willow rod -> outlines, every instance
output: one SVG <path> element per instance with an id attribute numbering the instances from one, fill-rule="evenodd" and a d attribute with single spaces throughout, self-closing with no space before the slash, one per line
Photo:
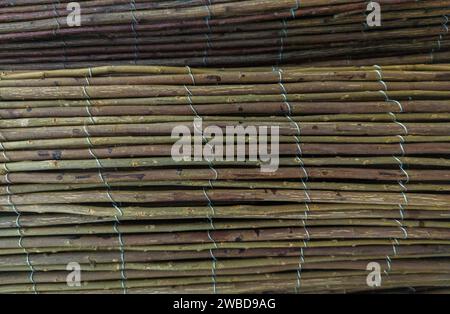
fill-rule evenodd
<path id="1" fill-rule="evenodd" d="M 55 215 L 54 219 L 47 219 L 48 222 L 62 223 L 63 221 L 72 219 L 81 223 L 90 223 L 89 217 L 96 218 L 98 223 L 115 217 L 114 209 L 110 206 L 65 204 L 47 204 L 43 205 L 35 204 L 32 205 L 16 205 L 17 209 L 24 214 L 23 219 L 24 225 L 33 225 L 33 219 L 39 221 L 39 216 L 27 215 L 27 213 L 52 214 L 50 213 L 71 214 L 77 216 L 59 216 Z M 264 206 L 238 205 L 224 206 L 216 205 L 213 218 L 244 218 L 302 219 L 306 218 L 307 208 L 305 204 Z M 142 219 L 146 220 L 177 219 L 202 219 L 211 215 L 211 210 L 206 206 L 193 206 L 183 207 L 177 206 L 163 207 L 131 206 L 122 206 L 124 220 Z M 312 219 L 319 219 L 332 216 L 339 216 L 346 212 L 360 213 L 367 213 L 371 211 L 382 216 L 394 212 L 400 215 L 397 205 L 358 204 L 336 203 L 310 203 L 309 206 Z M 416 214 L 440 214 L 446 216 L 445 212 L 449 206 L 421 206 L 405 205 L 405 215 L 412 218 Z M 10 205 L 0 207 L 3 212 L 13 213 L 13 209 Z M 10 216 L 6 221 L 7 227 L 14 226 L 14 217 Z"/>
<path id="2" fill-rule="evenodd" d="M 171 161 L 167 158 L 171 157 L 172 145 L 147 145 L 93 148 L 85 144 L 88 149 L 72 149 L 12 151 L 3 151 L 0 161 L 6 164 L 2 166 L 8 171 L 75 169 L 109 168 L 114 167 L 121 168 L 128 167 L 133 168 L 145 166 L 155 167 L 160 166 L 171 166 L 206 165 L 202 162 L 183 162 Z M 320 144 L 304 144 L 299 146 L 304 156 L 316 155 L 321 156 L 337 155 L 341 158 L 329 159 L 331 165 L 387 165 L 398 164 L 399 160 L 389 157 L 402 154 L 406 156 L 415 155 L 444 155 L 450 153 L 450 143 L 420 143 L 416 144 L 370 144 L 330 144 L 325 147 Z M 447 159 L 439 158 L 401 157 L 405 165 L 422 165 L 441 167 L 449 167 L 450 163 Z M 257 166 L 263 162 L 230 161 L 230 156 L 225 157 L 222 153 L 215 153 L 215 159 L 218 166 L 237 166 L 242 165 Z M 296 156 L 299 152 L 299 147 L 295 144 L 278 144 L 278 156 Z M 290 166 L 301 163 L 294 158 L 280 157 L 278 164 L 284 166 Z M 112 158 L 100 165 L 94 166 L 83 159 L 92 159 L 91 152 L 95 153 L 96 157 L 100 159 Z M 306 157 L 302 159 L 306 165 L 324 165 L 321 158 L 314 158 Z M 256 157 L 258 150 L 254 147 L 249 147 L 245 149 L 246 160 L 250 154 Z M 345 157 L 351 155 L 358 155 L 366 157 L 355 158 Z M 236 152 L 239 144 L 233 146 L 227 145 L 228 150 L 231 146 Z M 56 160 L 56 162 L 37 162 L 40 160 Z M 194 161 L 194 156 L 189 154 Z M 388 157 L 376 157 L 378 156 L 390 156 Z M 236 153 L 232 153 L 235 158 Z M 194 151 L 195 147 L 190 150 Z"/>
<path id="3" fill-rule="evenodd" d="M 71 137 L 77 138 L 82 137 L 97 137 L 115 135 L 123 136 L 160 135 L 165 135 L 172 134 L 173 129 L 181 124 L 170 121 L 165 123 L 126 124 L 85 125 L 81 126 L 64 126 L 28 128 L 14 128 L 0 129 L 0 138 L 1 142 L 34 139 L 66 138 Z M 298 126 L 302 135 L 313 135 L 324 136 L 329 135 L 360 136 L 407 135 L 430 136 L 448 136 L 450 129 L 450 124 L 443 122 L 428 123 L 412 122 L 406 122 L 401 125 L 393 121 L 391 122 L 306 122 Z M 236 127 L 242 127 L 244 132 L 248 126 L 254 128 L 267 127 L 269 130 L 272 127 L 278 127 L 280 135 L 297 135 L 299 129 L 286 118 L 287 122 L 256 122 L 240 123 L 235 121 L 223 122 L 203 122 L 202 124 L 205 129 L 210 126 L 220 127 L 226 135 L 226 127 L 236 133 Z M 193 122 L 183 124 L 186 128 L 190 130 L 190 135 L 194 133 Z"/>
<path id="4" fill-rule="evenodd" d="M 84 138 L 69 138 L 2 142 L 3 151 L 7 154 L 8 151 L 42 149 L 70 149 L 74 148 L 111 146 L 134 145 L 148 145 L 163 146 L 168 144 L 172 145 L 179 140 L 168 136 L 115 136 L 111 137 L 89 137 L 89 142 Z M 398 136 L 370 136 L 365 137 L 355 136 L 302 136 L 301 141 L 305 144 L 300 144 L 302 148 L 309 147 L 313 147 L 320 144 L 329 143 L 333 143 L 338 147 L 346 147 L 340 145 L 344 145 L 355 144 L 354 147 L 358 147 L 362 144 L 372 145 L 377 144 L 382 147 L 386 144 L 397 144 L 402 143 L 406 146 L 413 147 L 421 147 L 421 145 L 409 145 L 407 144 L 420 143 L 427 147 L 431 145 L 425 143 L 442 143 L 444 148 L 450 140 L 450 136 L 405 136 L 401 138 Z M 278 141 L 282 144 L 296 143 L 296 136 L 279 136 Z M 224 135 L 224 144 L 228 141 L 232 143 L 236 142 L 234 137 Z M 255 140 L 255 136 L 249 136 L 244 141 L 247 145 L 251 140 Z M 14 156 L 9 156 L 9 160 L 15 160 Z M 322 150 L 328 150 L 322 144 Z M 268 137 L 269 144 L 273 138 Z M 212 137 L 205 136 L 209 141 Z M 188 144 L 188 140 L 182 142 Z M 391 147 L 387 145 L 384 147 Z"/>
<path id="5" fill-rule="evenodd" d="M 6 186 L 0 186 L 0 195 L 7 195 L 8 193 L 19 194 L 38 192 L 78 190 L 104 187 L 104 183 L 95 183 L 69 184 L 62 183 L 58 184 L 18 184 Z M 305 185 L 307 189 L 316 190 L 329 189 L 339 191 L 379 191 L 400 192 L 404 189 L 397 184 L 355 183 L 346 183 L 326 181 L 327 182 L 309 182 Z M 215 181 L 214 186 L 218 188 L 240 188 L 263 189 L 295 189 L 302 190 L 306 188 L 301 182 L 291 181 L 278 181 L 273 180 L 261 181 L 258 180 L 254 181 L 249 180 L 241 181 L 228 181 Z M 112 182 L 108 184 L 112 187 L 133 188 L 140 187 L 168 187 L 172 186 L 181 187 L 205 187 L 210 186 L 209 180 L 166 180 L 164 181 L 142 181 Z M 446 192 L 450 191 L 450 185 L 439 184 L 413 183 L 408 183 L 408 190 L 412 192 Z"/>
<path id="6" fill-rule="evenodd" d="M 205 196 L 202 190 L 179 190 L 151 191 L 110 191 L 108 194 L 103 191 L 94 190 L 87 194 L 79 191 L 63 192 L 44 192 L 14 195 L 10 198 L 4 196 L 0 196 L 0 205 L 8 205 L 12 202 L 17 205 L 49 204 L 92 203 L 98 202 L 111 203 L 109 196 L 118 202 L 149 203 L 178 202 L 205 202 Z M 252 191 L 235 189 L 214 189 L 209 192 L 210 201 L 221 202 L 233 201 L 238 202 L 308 202 L 364 204 L 385 204 L 396 205 L 405 203 L 403 194 L 398 193 L 391 193 L 381 192 L 377 193 L 361 192 L 331 191 L 322 190 L 318 191 L 309 191 L 307 195 L 294 190 L 256 190 Z M 407 193 L 408 204 L 419 206 L 426 206 L 431 202 L 436 206 L 447 206 L 450 195 Z"/>

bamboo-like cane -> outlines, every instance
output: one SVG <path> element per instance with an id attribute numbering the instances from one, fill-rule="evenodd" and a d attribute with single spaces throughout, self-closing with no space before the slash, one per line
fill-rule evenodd
<path id="1" fill-rule="evenodd" d="M 367 292 L 367 265 L 373 261 L 381 265 L 383 291 L 399 291 L 410 286 L 422 292 L 443 291 L 449 285 L 450 229 L 449 219 L 450 65 L 448 26 L 449 0 L 413 1 L 407 0 L 379 1 L 383 7 L 382 27 L 370 28 L 364 15 L 367 3 L 359 0 L 331 1 L 260 0 L 172 1 L 137 1 L 134 6 L 125 0 L 83 0 L 82 27 L 71 28 L 66 25 L 65 6 L 46 0 L 18 0 L 15 6 L 0 5 L 0 185 L 0 292 L 76 293 L 119 292 L 174 293 Z M 203 127 L 258 127 L 279 128 L 280 137 L 270 133 L 270 144 L 279 139 L 276 172 L 262 172 L 263 159 L 249 160 L 249 155 L 260 152 L 249 144 L 261 142 L 254 134 L 239 142 L 232 134 L 219 141 L 235 149 L 245 142 L 245 160 L 226 159 L 176 162 L 171 151 L 178 138 L 171 136 L 176 126 L 186 126 L 190 132 L 198 131 L 193 118 L 202 118 Z M 67 263 L 79 262 L 84 278 L 80 288 L 66 285 Z M 201 136 L 202 149 L 214 136 Z M 192 138 L 182 141 L 189 147 L 200 142 Z"/>

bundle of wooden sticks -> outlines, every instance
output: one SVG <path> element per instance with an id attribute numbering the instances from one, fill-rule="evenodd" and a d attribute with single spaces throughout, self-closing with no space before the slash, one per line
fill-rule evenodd
<path id="1" fill-rule="evenodd" d="M 416 65 L 352 67 L 263 67 L 226 69 L 131 65 L 36 71 L 3 72 L 0 82 L 0 292 L 56 293 L 60 292 L 111 293 L 249 293 L 269 292 L 302 293 L 393 291 L 445 292 L 450 283 L 450 64 Z M 272 172 L 261 172 L 261 161 L 241 160 L 173 160 L 172 149 L 177 139 L 171 133 L 176 126 L 184 125 L 194 132 L 193 120 L 200 118 L 206 126 L 221 127 L 277 126 L 279 146 L 279 168 Z M 80 265 L 82 282 L 67 283 L 69 265 Z M 272 3 L 292 5 L 291 1 L 276 1 Z M 231 146 L 238 146 L 233 136 Z M 206 144 L 211 138 L 203 136 Z"/>
<path id="2" fill-rule="evenodd" d="M 448 34 L 448 15 L 450 11 L 450 0 L 382 0 L 376 1 L 382 8 L 381 25 L 372 25 L 367 7 L 369 1 L 353 0 L 197 0 L 182 1 L 126 0 L 78 0 L 78 7 L 68 6 L 68 2 L 47 0 L 17 0 L 0 2 L 0 70 L 54 69 L 127 64 L 181 66 L 245 66 L 287 64 L 325 66 L 380 64 L 384 65 L 422 63 L 450 62 Z"/>

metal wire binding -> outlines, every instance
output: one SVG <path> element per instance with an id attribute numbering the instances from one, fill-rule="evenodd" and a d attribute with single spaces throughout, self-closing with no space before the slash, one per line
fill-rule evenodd
<path id="1" fill-rule="evenodd" d="M 131 29 L 133 33 L 134 37 L 134 54 L 135 58 L 134 61 L 135 65 L 136 65 L 139 58 L 139 45 L 138 34 L 136 30 L 136 25 L 140 24 L 139 23 L 138 20 L 136 16 L 136 5 L 135 0 L 130 0 L 131 13 L 132 17 Z"/>
<path id="2" fill-rule="evenodd" d="M 408 239 L 408 233 L 403 223 L 405 215 L 405 211 L 404 206 L 408 204 L 408 200 L 406 192 L 408 191 L 406 184 L 409 183 L 410 177 L 405 168 L 401 158 L 405 156 L 405 151 L 404 146 L 405 140 L 403 135 L 397 135 L 400 139 L 399 143 L 401 152 L 400 158 L 396 156 L 392 156 L 399 165 L 400 169 L 405 176 L 406 180 L 398 179 L 398 183 L 401 189 L 401 193 L 404 200 L 404 203 L 399 202 L 398 204 L 401 220 L 393 219 L 393 221 L 397 224 L 404 235 L 404 239 Z M 384 91 L 380 90 L 384 97 L 386 102 L 394 103 L 398 106 L 401 113 L 403 113 L 404 109 L 402 105 L 399 101 L 395 100 L 391 100 L 388 95 L 388 89 L 387 84 L 383 80 L 382 69 L 379 65 L 374 65 L 375 71 L 378 75 L 379 81 L 384 87 Z M 404 124 L 398 121 L 395 113 L 391 111 L 388 115 L 392 116 L 393 122 L 402 127 L 404 131 L 404 135 L 409 135 L 408 128 Z M 392 265 L 392 260 L 389 254 L 386 258 L 386 262 L 388 267 L 386 272 L 386 269 L 384 274 L 389 275 Z M 397 254 L 397 247 L 399 244 L 398 238 L 393 238 L 392 246 L 395 257 Z"/>
<path id="3" fill-rule="evenodd" d="M 57 3 L 53 3 L 52 5 L 54 14 L 54 20 L 55 20 L 57 25 L 57 29 L 56 30 L 54 29 L 53 31 L 55 38 L 57 35 L 56 31 L 60 29 L 61 27 L 59 20 L 61 17 L 58 12 L 56 5 L 61 5 L 60 0 L 57 0 Z M 64 62 L 63 64 L 65 69 L 65 65 L 68 61 L 67 54 L 67 44 L 63 37 L 62 39 L 61 37 L 61 41 L 63 45 L 63 53 Z"/>
<path id="4" fill-rule="evenodd" d="M 0 142 L 0 148 L 2 152 L 2 154 L 5 160 L 5 162 L 7 162 L 11 161 L 9 157 L 8 155 L 7 157 L 5 146 L 4 148 L 3 142 Z"/>
<path id="5" fill-rule="evenodd" d="M 60 25 L 59 18 L 61 17 L 58 12 L 56 5 L 61 5 L 60 0 L 57 0 L 57 3 L 53 3 L 53 11 L 55 16 L 54 19 L 55 20 L 58 28 L 53 30 L 53 34 L 56 38 L 57 35 L 57 31 L 61 28 L 61 23 Z M 67 44 L 63 37 L 61 40 L 61 41 L 63 44 L 63 59 L 64 57 L 63 67 L 65 70 L 66 66 L 67 61 L 68 63 L 67 50 Z"/>
<path id="6" fill-rule="evenodd" d="M 296 4 L 295 5 L 291 10 L 291 14 L 294 19 L 296 18 L 296 12 L 300 7 L 300 0 L 296 0 Z"/>
<path id="7" fill-rule="evenodd" d="M 212 262 L 211 273 L 211 277 L 213 288 L 213 293 L 216 294 L 217 292 L 217 277 L 216 273 L 217 267 L 217 259 L 214 254 L 213 250 L 218 249 L 218 246 L 214 238 L 211 234 L 211 230 L 214 231 L 216 230 L 213 219 L 216 214 L 213 202 L 209 196 L 205 187 L 203 187 L 203 193 L 208 203 L 207 207 L 208 206 L 211 212 L 211 216 L 208 213 L 207 218 L 211 227 L 207 231 L 208 238 L 212 243 L 214 247 L 209 250 Z M 193 94 L 188 87 L 184 85 L 187 95 L 188 102 L 191 109 L 196 118 L 202 119 L 198 112 L 195 108 L 192 99 Z M 216 182 L 218 178 L 218 171 L 214 168 L 214 164 L 210 158 L 205 158 L 209 166 L 214 175 L 214 179 L 209 179 L 209 188 L 214 190 L 213 182 Z M 201 132 L 204 145 L 209 145 L 212 152 L 212 147 L 207 140 L 203 133 L 203 131 L 198 129 L 198 125 L 194 124 L 194 128 L 197 132 Z M 188 67 L 189 75 L 190 73 L 194 86 L 195 84 L 195 80 L 190 67 Z"/>
<path id="8" fill-rule="evenodd" d="M 306 237 L 306 240 L 303 240 L 303 247 L 300 248 L 299 262 L 297 270 L 297 278 L 295 290 L 296 294 L 300 292 L 301 284 L 301 276 L 303 265 L 305 262 L 304 250 L 308 247 L 308 243 L 310 239 L 310 234 L 307 228 L 308 213 L 310 212 L 309 204 L 311 200 L 306 182 L 309 180 L 309 176 L 304 166 L 304 163 L 302 158 L 303 154 L 301 147 L 301 130 L 298 124 L 292 117 L 292 109 L 290 104 L 288 100 L 288 94 L 286 89 L 283 83 L 283 79 L 282 75 L 283 73 L 282 69 L 273 67 L 273 71 L 278 73 L 279 79 L 279 84 L 284 102 L 288 110 L 286 117 L 292 125 L 293 124 L 297 131 L 297 133 L 294 137 L 296 142 L 297 148 L 298 153 L 296 159 L 299 163 L 302 170 L 304 172 L 305 178 L 300 178 L 304 188 L 305 198 L 304 206 L 305 205 L 304 217 L 302 220 L 302 222 Z"/>
<path id="9" fill-rule="evenodd" d="M 84 123 L 83 128 L 86 135 L 86 139 L 89 146 L 88 148 L 89 154 L 93 157 L 96 162 L 98 166 L 98 175 L 101 181 L 106 189 L 105 190 L 107 197 L 116 211 L 116 214 L 114 215 L 115 221 L 113 225 L 113 230 L 117 235 L 119 243 L 120 257 L 121 261 L 120 268 L 121 282 L 121 286 L 123 294 L 127 294 L 127 288 L 126 284 L 127 278 L 125 272 L 125 251 L 124 247 L 123 236 L 119 229 L 120 221 L 120 217 L 123 217 L 124 213 L 122 209 L 119 205 L 113 198 L 111 194 L 111 187 L 105 178 L 102 172 L 104 168 L 100 160 L 97 156 L 92 149 L 94 146 L 90 138 L 91 138 L 90 134 L 85 123 Z M 88 94 L 85 86 L 83 86 L 83 91 L 88 100 L 88 106 L 85 107 L 91 121 L 91 123 L 95 124 L 95 121 L 92 115 L 89 107 L 92 105 L 91 103 L 89 94 Z M 93 69 L 89 68 L 89 73 L 92 78 L 92 70 Z M 89 84 L 89 80 L 90 79 L 86 78 L 87 83 Z"/>
<path id="10" fill-rule="evenodd" d="M 449 32 L 449 26 L 448 28 L 449 19 L 447 15 L 443 15 L 444 20 L 442 24 L 442 26 L 445 30 L 445 33 L 443 34 L 439 34 L 437 42 L 437 49 L 433 48 L 432 49 L 430 53 L 431 58 L 431 62 L 434 63 L 434 52 L 441 50 L 442 46 L 442 41 L 445 35 L 447 35 Z"/>
<path id="11" fill-rule="evenodd" d="M 213 219 L 215 216 L 215 210 L 212 202 L 205 188 L 203 188 L 203 191 L 204 195 L 208 202 L 208 206 L 211 211 L 211 215 L 208 214 L 207 217 L 210 224 L 210 228 L 207 230 L 207 234 L 208 238 L 212 243 L 214 247 L 209 250 L 210 255 L 212 262 L 211 273 L 211 277 L 213 288 L 213 293 L 216 294 L 217 292 L 217 273 L 216 275 L 217 267 L 217 259 L 214 254 L 213 249 L 215 250 L 219 248 L 214 238 L 211 234 L 211 230 L 214 231 L 216 230 L 214 224 Z"/>
<path id="12" fill-rule="evenodd" d="M 282 29 L 280 31 L 280 39 L 279 56 L 277 62 L 278 65 L 283 62 L 284 43 L 284 41 L 288 39 L 287 23 L 285 19 L 282 19 L 281 21 L 282 25 Z"/>
<path id="13" fill-rule="evenodd" d="M 194 86 L 196 85 L 195 77 L 194 76 L 192 72 L 192 70 L 190 66 L 186 66 L 186 67 L 188 71 L 188 73 L 191 79 Z"/>
<path id="14" fill-rule="evenodd" d="M 445 30 L 445 34 L 439 34 L 438 41 L 437 40 L 438 46 L 437 50 L 440 50 L 442 46 L 441 40 L 442 42 L 444 35 L 448 34 L 449 30 L 448 25 L 449 19 L 447 15 L 443 15 L 444 21 L 442 24 L 442 26 Z M 433 52 L 435 51 L 433 47 L 432 53 Z"/>
<path id="15" fill-rule="evenodd" d="M 192 101 L 192 94 L 191 92 L 186 85 L 184 87 L 188 93 L 187 97 L 189 102 L 189 105 L 196 118 L 201 119 L 202 119 L 195 108 Z M 194 122 L 194 128 L 199 132 L 202 134 L 202 140 L 205 146 L 209 146 L 211 151 L 214 150 L 212 146 L 204 135 L 202 131 L 198 129 L 198 124 L 197 126 Z M 209 168 L 213 171 L 215 177 L 214 181 L 218 179 L 218 174 L 215 168 L 214 169 L 214 164 L 211 159 L 207 158 L 205 159 L 208 163 Z M 210 187 L 213 188 L 213 184 L 210 178 L 209 183 Z"/>
<path id="16" fill-rule="evenodd" d="M 211 0 L 205 0 L 204 8 L 205 7 L 208 15 L 209 16 L 205 17 L 205 23 L 208 29 L 206 33 L 205 32 L 206 42 L 206 46 L 204 51 L 203 62 L 203 66 L 207 66 L 208 51 L 212 48 L 211 39 L 210 40 L 210 35 L 212 32 L 210 24 L 210 21 L 212 16 L 210 6 L 212 5 Z"/>
<path id="17" fill-rule="evenodd" d="M 60 30 L 61 26 L 59 19 L 60 17 L 56 7 L 56 4 L 60 4 L 59 0 L 56 2 L 58 3 L 53 3 L 52 6 L 53 8 L 54 18 L 53 18 L 57 25 L 57 29 L 53 29 L 53 34 L 56 38 L 57 34 L 57 31 Z"/>
<path id="18" fill-rule="evenodd" d="M 5 176 L 5 180 L 7 184 L 6 187 L 6 191 L 8 195 L 7 200 L 8 204 L 13 210 L 16 215 L 16 219 L 15 221 L 17 233 L 19 237 L 18 246 L 21 248 L 25 255 L 27 265 L 30 271 L 28 278 L 32 285 L 32 289 L 34 294 L 38 294 L 37 288 L 37 284 L 34 279 L 35 269 L 31 262 L 30 258 L 30 254 L 23 244 L 23 240 L 24 236 L 22 226 L 20 222 L 21 214 L 14 202 L 13 203 L 12 196 L 15 194 L 10 190 L 10 186 L 12 183 L 9 178 L 9 170 L 5 162 L 3 165 L 6 172 Z"/>

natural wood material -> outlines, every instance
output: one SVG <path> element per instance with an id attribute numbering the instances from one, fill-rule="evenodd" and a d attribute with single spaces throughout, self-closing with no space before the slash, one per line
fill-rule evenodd
<path id="1" fill-rule="evenodd" d="M 211 1 L 210 46 L 204 63 L 206 2 L 136 1 L 137 38 L 126 33 L 133 21 L 126 3 L 120 0 L 86 1 L 86 17 L 101 19 L 87 21 L 80 29 L 54 28 L 57 16 L 47 10 L 50 0 L 22 1 L 0 13 L 0 44 L 0 69 L 0 153 L 0 292 L 55 293 L 61 292 L 106 293 L 142 292 L 149 293 L 373 292 L 366 284 L 367 266 L 371 261 L 381 265 L 383 284 L 379 291 L 401 291 L 409 286 L 426 293 L 449 286 L 450 230 L 450 64 L 416 64 L 446 59 L 449 44 L 443 33 L 449 1 L 381 1 L 386 7 L 382 28 L 360 32 L 363 1 L 302 1 L 305 7 L 295 10 L 296 1 Z M 270 134 L 269 141 L 278 141 L 278 168 L 273 172 L 261 172 L 262 161 L 247 158 L 260 150 L 248 144 L 262 142 L 255 134 L 244 139 L 246 159 L 193 160 L 177 161 L 172 158 L 173 128 L 182 125 L 194 132 L 194 118 L 202 118 L 203 127 L 279 127 L 280 137 Z M 67 263 L 78 262 L 82 268 L 82 287 L 71 288 L 65 283 Z M 211 143 L 212 136 L 184 140 L 186 146 Z M 235 149 L 242 143 L 232 135 L 219 141 Z M 177 67 L 181 58 L 184 64 L 217 63 L 217 67 Z M 336 57 L 349 54 L 348 65 L 334 67 L 329 64 L 348 62 Z M 312 59 L 311 67 L 289 62 Z M 166 21 L 161 21 L 162 12 L 174 14 Z M 78 33 L 98 29 L 98 36 Z M 236 68 L 219 68 L 220 61 Z M 41 40 L 27 40 L 33 34 Z M 374 60 L 388 61 L 376 66 Z M 396 65 L 412 59 L 412 64 Z M 381 54 L 370 48 L 385 49 Z M 292 8 L 299 18 L 292 19 Z M 403 58 L 395 54 L 408 51 Z M 400 11 L 405 19 L 396 18 Z"/>

